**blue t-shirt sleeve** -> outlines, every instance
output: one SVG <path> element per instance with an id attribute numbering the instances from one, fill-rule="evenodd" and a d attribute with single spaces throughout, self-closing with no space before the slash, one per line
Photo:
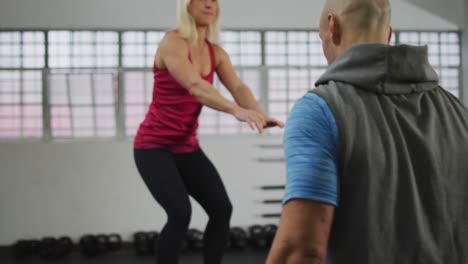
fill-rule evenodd
<path id="1" fill-rule="evenodd" d="M 338 206 L 338 184 L 337 173 L 338 151 L 338 133 L 336 123 L 333 114 L 324 100 L 316 94 L 309 93 L 297 101 L 288 118 L 286 125 L 284 137 L 284 147 L 286 166 L 286 188 L 283 200 L 283 205 L 292 199 L 304 199 L 322 202 Z"/>

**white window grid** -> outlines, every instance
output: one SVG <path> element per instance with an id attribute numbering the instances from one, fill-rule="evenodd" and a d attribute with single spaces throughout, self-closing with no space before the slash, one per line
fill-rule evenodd
<path id="1" fill-rule="evenodd" d="M 161 30 L 121 31 L 91 31 L 69 30 L 38 31 L 28 30 L 24 31 L 0 31 L 0 139 L 43 139 L 124 138 L 133 136 L 145 115 L 152 97 L 153 79 L 152 69 L 155 53 L 165 31 Z M 295 30 L 242 31 L 230 30 L 221 33 L 221 44 L 229 55 L 238 74 L 251 89 L 264 110 L 284 122 L 295 101 L 314 87 L 314 83 L 326 69 L 327 64 L 322 52 L 321 43 L 317 31 Z M 417 45 L 428 45 L 429 60 L 440 75 L 441 85 L 456 96 L 460 96 L 461 52 L 459 32 L 428 32 L 406 31 L 393 33 L 391 44 L 402 43 Z M 252 134 L 250 128 L 229 115 L 204 107 L 200 120 L 199 134 L 203 135 Z M 215 77 L 214 86 L 223 95 L 233 100 L 227 89 Z M 266 133 L 275 134 L 283 133 L 281 129 L 271 129 Z"/>
<path id="2" fill-rule="evenodd" d="M 116 112 L 116 73 L 112 72 L 91 70 L 55 70 L 50 73 L 48 83 L 49 106 L 48 110 L 50 117 L 50 129 L 51 137 L 57 139 L 84 138 L 107 137 L 117 137 Z"/>
<path id="3" fill-rule="evenodd" d="M 44 67 L 45 63 L 45 35 L 43 32 L 25 31 L 17 31 L 9 32 L 11 31 L 1 32 L 0 30 L 0 68 L 12 68 L 35 69 Z"/>
<path id="4" fill-rule="evenodd" d="M 221 35 L 221 41 L 223 49 L 228 53 L 230 58 L 233 65 L 240 66 L 260 66 L 263 64 L 262 59 L 262 32 L 256 31 L 224 31 Z"/>
<path id="5" fill-rule="evenodd" d="M 127 32 L 122 32 L 122 51 L 123 67 L 128 68 L 152 68 L 154 63 L 154 58 L 159 44 L 165 33 L 164 31 L 129 31 Z"/>
<path id="6" fill-rule="evenodd" d="M 7 139 L 29 138 L 38 139 L 42 137 L 43 124 L 42 83 L 42 75 L 41 71 L 31 70 L 0 70 L 0 138 Z"/>
<path id="7" fill-rule="evenodd" d="M 150 103 L 152 99 L 153 81 L 153 72 L 150 70 L 143 71 L 139 70 L 127 71 L 123 73 L 123 77 L 124 105 L 125 133 L 127 136 L 131 136 L 135 135 L 140 123 L 142 122 L 148 109 Z"/>
<path id="8" fill-rule="evenodd" d="M 48 31 L 48 63 L 50 68 L 114 68 L 118 66 L 119 52 L 119 36 L 118 32 L 108 31 Z"/>

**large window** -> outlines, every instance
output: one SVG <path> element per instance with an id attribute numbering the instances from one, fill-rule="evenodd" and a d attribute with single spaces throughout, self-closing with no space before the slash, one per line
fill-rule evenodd
<path id="1" fill-rule="evenodd" d="M 45 66 L 45 35 L 41 32 L 26 32 L 0 32 L 0 138 L 6 139 L 27 138 L 42 138 L 43 134 L 43 106 L 42 93 L 43 89 L 41 69 Z"/>
<path id="2" fill-rule="evenodd" d="M 116 116 L 116 69 L 119 64 L 119 33 L 111 31 L 47 31 L 48 41 L 48 87 L 47 91 L 48 101 L 47 109 L 50 120 L 47 131 L 52 139 L 61 139 L 96 137 L 113 137 L 117 135 Z"/>
<path id="3" fill-rule="evenodd" d="M 152 97 L 154 56 L 164 34 L 163 30 L 143 31 L 61 31 L 0 31 L 0 139 L 43 139 L 122 138 L 134 136 L 147 111 Z M 308 91 L 325 71 L 327 67 L 317 30 L 294 31 L 290 30 L 246 31 L 222 31 L 220 44 L 227 51 L 239 76 L 251 89 L 264 110 L 279 119 L 284 121 L 295 102 Z M 459 32 L 406 32 L 394 32 L 392 44 L 428 45 L 429 59 L 440 76 L 442 86 L 458 97 L 460 92 L 460 68 L 461 60 Z M 234 117 L 205 107 L 200 118 L 200 134 L 206 135 L 229 134 L 253 134 L 247 125 L 238 122 Z M 234 100 L 228 91 L 216 77 L 213 86 L 223 95 Z M 281 129 L 270 129 L 267 133 L 275 134 L 282 133 Z"/>

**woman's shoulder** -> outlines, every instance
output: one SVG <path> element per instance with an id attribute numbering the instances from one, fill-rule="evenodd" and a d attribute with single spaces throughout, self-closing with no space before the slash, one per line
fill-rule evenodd
<path id="1" fill-rule="evenodd" d="M 213 51 L 217 62 L 220 62 L 220 60 L 224 60 L 227 57 L 229 57 L 227 53 L 222 46 L 216 43 L 211 43 L 212 48 L 213 46 Z"/>
<path id="2" fill-rule="evenodd" d="M 163 37 L 162 40 L 169 39 L 184 39 L 179 35 L 179 31 L 175 28 L 173 29 L 171 29 L 165 32 Z"/>
<path id="3" fill-rule="evenodd" d="M 207 42 L 209 42 L 212 47 L 213 50 L 215 54 L 219 55 L 223 55 L 225 52 L 226 54 L 226 52 L 222 46 L 218 43 L 210 42 L 208 39 Z"/>
<path id="4" fill-rule="evenodd" d="M 173 29 L 166 31 L 163 37 L 160 42 L 160 45 L 164 45 L 165 44 L 169 45 L 186 44 L 187 42 L 185 39 L 178 34 L 178 30 L 176 29 Z"/>

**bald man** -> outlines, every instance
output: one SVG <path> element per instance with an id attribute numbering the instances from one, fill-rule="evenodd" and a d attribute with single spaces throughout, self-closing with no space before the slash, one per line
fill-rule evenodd
<path id="1" fill-rule="evenodd" d="M 316 264 L 320 263 L 343 264 L 464 264 L 468 263 L 468 112 L 456 98 L 440 86 L 437 74 L 428 62 L 427 48 L 402 45 L 388 46 L 392 30 L 390 26 L 390 5 L 388 0 L 327 0 L 320 21 L 320 37 L 329 66 L 325 74 L 318 80 L 314 89 L 298 100 L 288 118 L 284 138 L 286 169 L 286 188 L 279 228 L 267 260 L 267 264 Z"/>

